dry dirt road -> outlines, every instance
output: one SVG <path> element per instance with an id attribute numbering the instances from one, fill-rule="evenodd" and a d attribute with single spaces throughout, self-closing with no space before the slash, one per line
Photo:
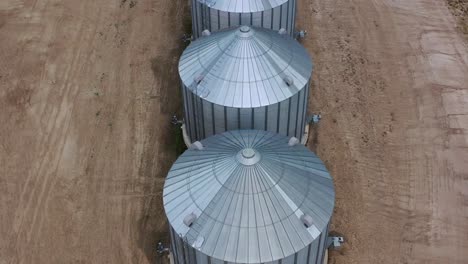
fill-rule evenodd
<path id="1" fill-rule="evenodd" d="M 411 263 L 468 264 L 468 50 L 466 44 L 456 30 L 456 23 L 444 1 L 418 0 L 407 1 L 385 0 L 358 1 L 354 0 L 300 0 L 299 26 L 308 30 L 309 36 L 303 42 L 313 55 L 316 65 L 310 103 L 313 111 L 322 113 L 324 118 L 308 143 L 326 163 L 335 178 L 337 202 L 332 229 L 343 234 L 349 240 L 342 251 L 331 254 L 330 263 Z"/>
<path id="2" fill-rule="evenodd" d="M 160 194 L 165 173 L 176 156 L 173 128 L 168 123 L 171 114 L 180 110 L 176 64 L 183 45 L 178 38 L 184 30 L 181 21 L 188 16 L 186 1 L 162 0 L 101 0 L 97 1 L 45 0 L 0 0 L 0 263 L 158 263 L 152 247 L 158 238 L 167 239 L 165 218 L 162 211 Z M 313 55 L 316 65 L 312 90 L 311 109 L 322 113 L 324 118 L 314 132 L 309 144 L 326 162 L 335 178 L 337 193 L 337 206 L 332 229 L 345 235 L 348 241 L 342 251 L 331 253 L 330 263 L 467 263 L 468 257 L 468 157 L 466 133 L 468 124 L 468 62 L 467 47 L 455 30 L 456 23 L 443 1 L 427 0 L 400 1 L 390 0 L 300 0 L 298 24 L 310 32 L 304 43 Z"/>

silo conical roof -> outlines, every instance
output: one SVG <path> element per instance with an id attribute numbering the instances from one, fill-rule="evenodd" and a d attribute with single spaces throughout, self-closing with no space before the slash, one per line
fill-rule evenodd
<path id="1" fill-rule="evenodd" d="M 306 50 L 296 41 L 285 34 L 280 34 L 275 31 L 245 26 L 213 33 L 209 36 L 201 38 L 191 43 L 183 53 L 179 63 L 179 73 L 182 81 L 186 87 L 205 100 L 223 106 L 242 108 L 249 108 L 265 106 L 280 102 L 291 97 L 306 87 L 312 72 L 312 61 Z"/>
<path id="2" fill-rule="evenodd" d="M 211 8 L 227 12 L 245 13 L 265 11 L 281 5 L 289 0 L 196 0 L 201 3 L 205 4 Z"/>
<path id="3" fill-rule="evenodd" d="M 289 146 L 287 137 L 266 131 L 248 130 L 236 130 L 213 136 L 201 141 L 204 148 L 188 150 L 178 158 L 168 174 L 164 188 L 163 199 L 165 211 L 172 228 L 190 245 L 205 254 L 224 261 L 242 263 L 262 263 L 280 259 L 291 255 L 306 247 L 325 232 L 333 211 L 335 194 L 332 180 L 322 161 L 312 152 L 300 144 Z M 309 226 L 305 226 L 304 217 Z"/>

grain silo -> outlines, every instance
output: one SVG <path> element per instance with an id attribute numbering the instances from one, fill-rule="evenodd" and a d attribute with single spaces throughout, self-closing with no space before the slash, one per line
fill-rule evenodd
<path id="1" fill-rule="evenodd" d="M 322 161 L 294 138 L 288 138 L 268 131 L 252 130 L 235 130 L 212 136 L 195 144 L 177 159 L 169 172 L 164 186 L 163 197 L 164 208 L 170 225 L 171 245 L 175 264 L 269 263 L 274 264 L 322 264 L 327 245 L 328 227 L 334 206 L 334 188 L 332 180 Z"/>
<path id="2" fill-rule="evenodd" d="M 179 72 L 182 83 L 182 91 L 184 98 L 185 120 L 188 133 L 192 141 L 200 140 L 214 134 L 221 133 L 228 130 L 243 129 L 256 129 L 272 131 L 287 136 L 293 136 L 301 140 L 304 132 L 310 78 L 312 73 L 312 61 L 306 50 L 295 40 L 287 35 L 265 29 L 242 26 L 232 29 L 221 31 L 199 39 L 191 43 L 183 53 L 179 62 Z"/>
<path id="3" fill-rule="evenodd" d="M 194 38 L 202 37 L 202 31 L 207 30 L 214 32 L 224 29 L 241 25 L 248 25 L 266 28 L 274 30 L 285 29 L 292 37 L 294 33 L 296 12 L 296 0 L 192 0 L 192 25 Z"/>

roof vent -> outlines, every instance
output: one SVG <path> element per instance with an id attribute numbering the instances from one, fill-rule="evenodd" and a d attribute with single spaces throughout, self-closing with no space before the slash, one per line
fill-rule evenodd
<path id="1" fill-rule="evenodd" d="M 200 97 L 202 98 L 206 98 L 210 93 L 210 90 L 206 89 L 203 89 L 200 93 Z"/>
<path id="2" fill-rule="evenodd" d="M 210 36 L 211 34 L 211 33 L 208 29 L 204 29 L 206 30 L 203 30 L 201 34 L 202 34 L 203 37 Z"/>
<path id="3" fill-rule="evenodd" d="M 279 28 L 278 34 L 282 35 L 286 35 L 287 34 L 287 30 L 285 28 L 281 28 L 280 30 Z"/>
<path id="4" fill-rule="evenodd" d="M 204 237 L 202 236 L 198 236 L 196 240 L 193 244 L 192 246 L 197 249 L 200 249 L 204 242 Z"/>
<path id="5" fill-rule="evenodd" d="M 193 143 L 192 142 L 191 149 L 199 150 L 203 150 L 204 148 L 204 147 L 200 141 L 197 141 Z"/>
<path id="6" fill-rule="evenodd" d="M 241 26 L 239 30 L 241 31 L 239 32 L 247 33 L 251 31 L 249 30 L 251 30 L 249 26 L 244 26 L 246 25 L 242 26 Z"/>
<path id="7" fill-rule="evenodd" d="M 242 164 L 248 166 L 253 165 L 257 163 L 261 160 L 261 154 L 255 150 L 251 148 L 244 148 L 239 151 L 236 156 L 237 160 Z"/>
<path id="8" fill-rule="evenodd" d="M 284 77 L 284 81 L 287 85 L 288 86 L 292 86 L 294 83 L 294 81 L 292 77 L 288 75 Z"/>
<path id="9" fill-rule="evenodd" d="M 299 139 L 296 138 L 296 137 L 292 137 L 289 139 L 288 146 L 292 146 L 291 147 L 296 145 L 300 143 Z"/>
<path id="10" fill-rule="evenodd" d="M 210 7 L 214 6 L 216 4 L 216 0 L 206 0 L 204 1 L 207 6 Z M 201 2 L 203 2 L 202 0 Z"/>
<path id="11" fill-rule="evenodd" d="M 203 75 L 199 75 L 195 77 L 194 80 L 194 81 L 197 85 L 200 84 L 204 77 Z"/>
<path id="12" fill-rule="evenodd" d="M 311 216 L 306 214 L 303 214 L 300 218 L 306 228 L 308 228 L 312 226 L 313 224 L 313 220 Z"/>
<path id="13" fill-rule="evenodd" d="M 192 212 L 193 213 L 188 214 L 183 220 L 183 222 L 187 227 L 191 227 L 194 222 L 197 218 L 196 214 Z"/>

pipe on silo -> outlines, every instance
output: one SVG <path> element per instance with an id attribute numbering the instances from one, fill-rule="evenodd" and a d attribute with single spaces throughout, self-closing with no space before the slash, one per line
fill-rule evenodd
<path id="1" fill-rule="evenodd" d="M 190 148 L 191 146 L 191 141 L 186 129 L 186 125 L 184 124 L 182 124 L 181 127 L 183 138 L 185 144 L 187 148 Z"/>

